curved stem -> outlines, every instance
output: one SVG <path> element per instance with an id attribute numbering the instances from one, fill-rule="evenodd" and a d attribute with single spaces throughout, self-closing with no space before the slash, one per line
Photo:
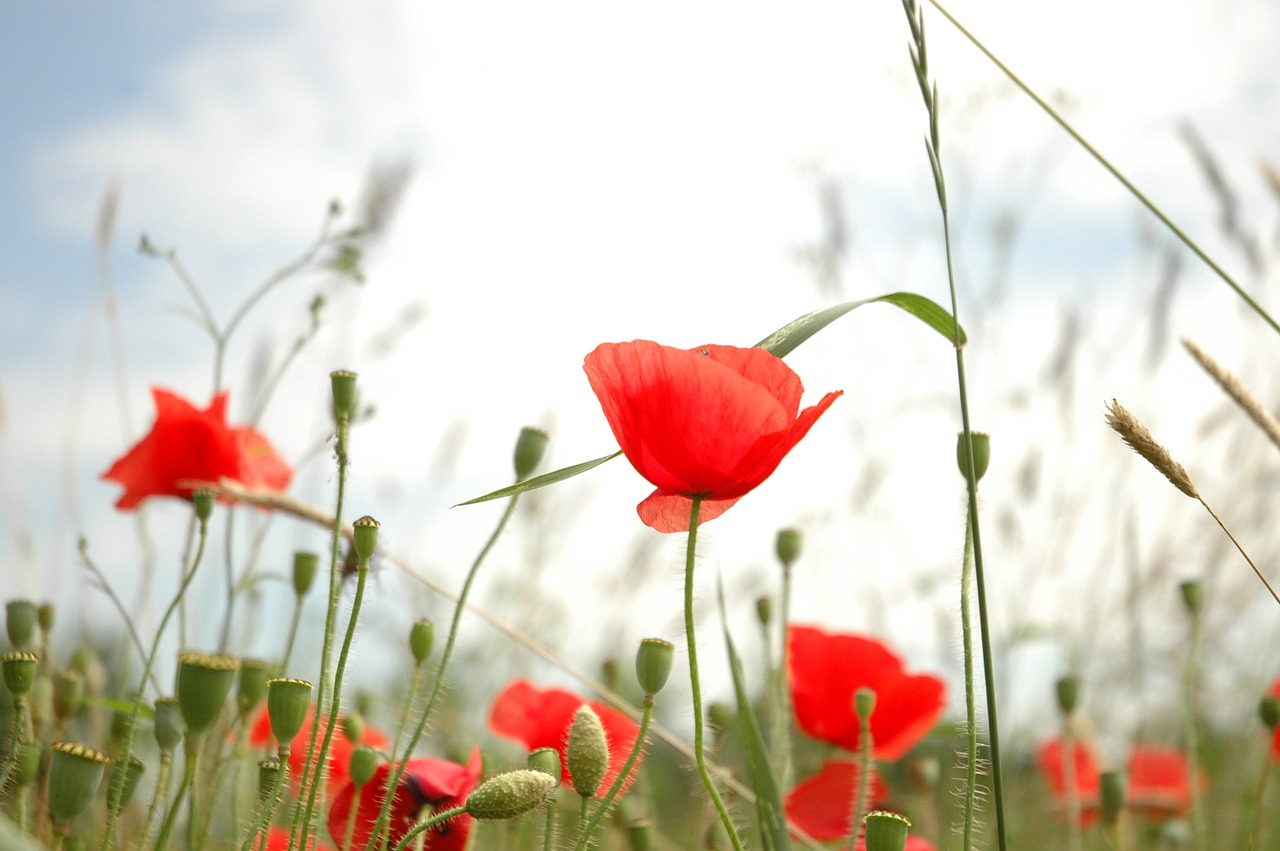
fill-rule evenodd
<path id="1" fill-rule="evenodd" d="M 429 818 L 413 827 L 401 840 L 395 847 L 395 851 L 404 851 L 417 836 L 429 829 L 467 812 L 467 807 L 463 805 L 436 813 Z"/>
<path id="2" fill-rule="evenodd" d="M 241 846 L 240 851 L 249 851 L 255 839 L 261 832 L 263 847 L 265 847 L 267 828 L 270 823 L 274 810 L 278 803 L 289 766 L 290 745 L 286 743 L 278 746 L 278 758 L 279 766 L 266 799 L 261 802 L 258 816 L 256 817 L 252 828 L 247 835 Z"/>
<path id="3" fill-rule="evenodd" d="M 698 668 L 693 609 L 693 581 L 696 558 L 696 544 L 702 498 L 694 495 L 692 502 L 686 556 L 684 594 L 684 617 L 691 685 L 694 728 L 694 755 L 699 775 L 718 814 L 732 845 L 736 851 L 743 851 L 743 847 L 731 817 L 716 787 L 707 767 L 704 751 L 704 721 Z"/>
<path id="4" fill-rule="evenodd" d="M 869 794 L 871 773 L 874 769 L 872 756 L 874 744 L 870 727 L 870 714 L 859 718 L 859 741 L 858 764 L 859 768 L 858 781 L 854 802 L 849 841 L 849 851 L 856 851 L 863 817 L 867 810 L 867 802 Z"/>
<path id="5" fill-rule="evenodd" d="M 153 851 L 163 851 L 167 846 L 177 815 L 194 779 L 199 747 L 198 741 L 188 741 L 185 748 L 183 776 L 178 789 L 170 805 L 159 836 Z"/>
<path id="6" fill-rule="evenodd" d="M 164 802 L 168 790 L 172 760 L 172 754 L 169 750 L 160 754 L 158 775 L 141 842 L 136 847 L 137 851 L 141 851 L 150 844 L 156 825 L 156 819 Z"/>

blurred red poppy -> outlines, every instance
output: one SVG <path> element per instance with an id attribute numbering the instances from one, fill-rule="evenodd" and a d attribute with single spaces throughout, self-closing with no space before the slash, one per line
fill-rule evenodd
<path id="1" fill-rule="evenodd" d="M 1139 744 L 1132 749 L 1127 765 L 1127 804 L 1131 811 L 1140 817 L 1152 821 L 1161 821 L 1187 815 L 1190 809 L 1190 776 L 1186 753 L 1176 748 Z M 1096 756 L 1087 745 L 1078 742 L 1073 746 L 1076 776 L 1081 808 L 1081 823 L 1086 826 L 1095 823 L 1099 816 L 1099 765 Z M 1065 813 L 1066 783 L 1061 739 L 1053 738 L 1041 745 L 1037 761 L 1054 797 L 1058 803 L 1060 817 Z M 1200 772 L 1198 788 L 1202 790 L 1206 787 L 1205 774 Z"/>
<path id="2" fill-rule="evenodd" d="M 290 830 L 286 828 L 273 826 L 268 829 L 266 845 L 266 851 L 288 851 L 290 842 Z M 333 851 L 332 846 L 323 843 L 317 844 L 315 837 L 311 837 L 308 842 L 308 848 L 313 849 L 318 848 L 322 851 Z"/>
<path id="3" fill-rule="evenodd" d="M 351 754 L 357 745 L 366 745 L 378 750 L 389 748 L 390 742 L 386 735 L 371 725 L 366 724 L 359 742 L 353 743 L 344 735 L 339 719 L 339 727 L 335 732 L 328 751 L 327 794 L 330 798 L 348 782 L 348 771 Z M 310 714 L 290 746 L 289 767 L 288 777 L 295 792 L 299 789 L 305 767 L 315 709 L 313 705 Z M 269 748 L 274 747 L 275 740 L 271 733 L 270 719 L 265 705 L 260 711 L 250 732 L 249 741 L 254 747 Z M 320 749 L 328 723 L 322 722 L 316 738 L 316 750 Z"/>
<path id="4" fill-rule="evenodd" d="M 1272 741 L 1271 750 L 1273 759 L 1280 761 L 1280 726 L 1277 726 L 1272 735 Z M 1270 687 L 1268 694 L 1275 697 L 1280 697 L 1280 678 L 1277 678 Z"/>
<path id="5" fill-rule="evenodd" d="M 784 806 L 788 820 L 803 830 L 813 839 L 824 842 L 844 839 L 850 835 L 853 804 L 859 776 L 858 766 L 851 761 L 832 760 L 825 763 L 818 772 L 800 783 L 787 795 Z M 867 807 L 874 808 L 887 797 L 887 790 L 877 773 L 873 773 L 869 785 Z"/>
<path id="6" fill-rule="evenodd" d="M 928 734 L 946 709 L 945 683 L 934 675 L 906 673 L 902 661 L 881 642 L 857 635 L 829 634 L 816 627 L 794 626 L 790 629 L 789 650 L 792 700 L 798 725 L 811 737 L 857 752 L 860 747 L 859 722 L 854 710 L 854 697 L 859 688 L 871 688 L 876 694 L 875 707 L 870 719 L 874 758 L 885 761 L 897 761 Z"/>
<path id="7" fill-rule="evenodd" d="M 390 844 L 395 845 L 425 815 L 463 805 L 481 777 L 482 766 L 479 748 L 473 748 L 466 766 L 445 760 L 425 757 L 409 760 L 393 796 L 389 819 Z M 392 766 L 385 763 L 377 768 L 369 783 L 362 787 L 357 801 L 355 785 L 348 782 L 333 801 L 327 823 L 330 836 L 340 846 L 344 841 L 355 803 L 352 848 L 363 848 L 369 842 L 383 804 Z M 464 851 L 473 819 L 465 814 L 425 831 L 425 848 L 429 851 Z"/>
<path id="8" fill-rule="evenodd" d="M 563 782 L 571 786 L 572 780 L 566 757 L 568 729 L 578 708 L 585 704 L 591 707 L 601 719 L 609 746 L 609 766 L 601 787 L 608 790 L 620 771 L 639 733 L 638 726 L 631 718 L 599 701 L 587 701 L 569 691 L 555 688 L 539 689 L 524 679 L 511 682 L 496 698 L 491 711 L 489 727 L 496 735 L 522 742 L 529 751 L 544 747 L 555 748 L 560 755 Z M 623 788 L 624 793 L 634 779 L 640 764 L 639 759 Z"/>
<path id="9" fill-rule="evenodd" d="M 215 482 L 228 477 L 253 488 L 282 490 L 287 487 L 293 471 L 280 457 L 264 435 L 248 427 L 230 428 L 226 422 L 227 391 L 216 395 L 207 409 L 201 410 L 175 394 L 159 388 L 151 388 L 157 416 L 150 432 L 115 462 L 101 478 L 124 485 L 125 490 L 115 505 L 120 509 L 133 509 L 150 496 L 190 497 L 191 489 L 186 482 Z"/>
<path id="10" fill-rule="evenodd" d="M 842 391 L 830 392 L 814 406 L 798 410 L 803 388 L 799 378 L 781 359 L 763 349 L 708 345 L 686 351 L 641 340 L 602 344 L 584 358 L 584 369 L 623 453 L 642 476 L 657 487 L 637 508 L 642 521 L 660 532 L 688 531 L 692 496 L 701 496 L 700 523 L 717 517 L 769 476 Z"/>

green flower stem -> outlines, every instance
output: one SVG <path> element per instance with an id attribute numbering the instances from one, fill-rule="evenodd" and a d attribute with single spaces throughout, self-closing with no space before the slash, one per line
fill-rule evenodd
<path id="1" fill-rule="evenodd" d="M 553 851 L 554 844 L 555 830 L 556 799 L 554 794 L 549 797 L 546 807 L 546 813 L 543 838 L 542 851 Z"/>
<path id="2" fill-rule="evenodd" d="M 411 681 L 398 723 L 395 737 L 392 742 L 392 747 L 391 751 L 393 754 L 399 751 L 400 743 L 420 685 L 423 663 L 419 662 L 415 666 Z"/>
<path id="3" fill-rule="evenodd" d="M 592 817 L 584 827 L 572 851 L 583 851 L 587 846 L 595 830 L 603 819 L 609 812 L 619 795 L 626 780 L 631 774 L 640 755 L 644 749 L 656 702 L 655 696 L 647 693 L 643 700 L 643 713 L 637 737 L 622 767 Z"/>
<path id="4" fill-rule="evenodd" d="M 401 758 L 393 761 L 394 769 L 389 771 L 381 808 L 372 831 L 368 848 L 385 847 L 386 839 L 383 835 L 388 823 L 391 806 L 394 798 L 390 791 L 398 788 L 409 758 L 423 735 L 435 704 L 442 690 L 446 671 L 452 656 L 461 619 L 466 607 L 466 601 L 480 566 L 494 546 L 515 510 L 520 495 L 511 497 L 497 525 L 471 565 L 457 600 L 446 643 L 427 703 Z"/>
<path id="5" fill-rule="evenodd" d="M 335 450 L 337 462 L 338 477 L 335 513 L 333 518 L 329 590 L 321 655 L 321 665 L 316 692 L 316 704 L 299 791 L 314 801 L 313 793 L 324 775 L 324 764 L 316 759 L 316 745 L 322 718 L 335 625 L 339 587 L 339 563 L 342 540 L 342 513 L 345 491 L 347 464 L 347 439 L 348 417 L 339 415 L 336 424 Z M 288 850 L 293 851 L 299 847 L 297 840 L 304 811 L 303 807 L 295 806 Z M 329 718 L 325 726 L 331 728 L 337 719 Z"/>
<path id="6" fill-rule="evenodd" d="M 199 740 L 189 738 L 186 743 L 184 758 L 184 771 L 179 787 L 170 805 L 159 836 L 154 847 L 154 851 L 163 851 L 167 847 L 178 812 L 191 787 L 196 771 L 196 765 L 199 752 Z"/>
<path id="7" fill-rule="evenodd" d="M 1068 847 L 1069 851 L 1083 851 L 1083 839 L 1081 827 L 1081 807 L 1075 757 L 1075 736 L 1069 716 L 1064 715 L 1061 735 L 1063 774 L 1066 807 Z"/>
<path id="8" fill-rule="evenodd" d="M 354 835 L 354 830 L 363 793 L 364 786 L 357 786 L 355 789 L 353 799 L 349 813 L 342 843 L 339 851 L 350 851 Z"/>
<path id="9" fill-rule="evenodd" d="M 591 798 L 587 795 L 581 795 L 578 822 L 578 842 L 583 843 L 585 838 L 588 834 L 587 829 L 587 825 L 590 819 L 590 804 Z"/>
<path id="10" fill-rule="evenodd" d="M 1279 334 L 1280 324 L 1264 309 L 1224 270 L 1214 261 L 1162 211 L 1046 101 L 1032 89 L 936 0 L 927 0 L 958 31 L 992 62 L 1009 80 L 1034 102 L 1122 185 L 1180 241 L 1191 251 L 1242 299 L 1249 308 Z"/>
<path id="11" fill-rule="evenodd" d="M 1251 801 L 1252 816 L 1250 820 L 1251 828 L 1246 845 L 1247 851 L 1251 851 L 1258 846 L 1258 839 L 1262 831 L 1262 826 L 1264 807 L 1265 794 L 1271 766 L 1271 759 L 1269 754 L 1264 752 L 1261 769 Z"/>
<path id="12" fill-rule="evenodd" d="M 336 727 L 339 713 L 343 680 L 351 646 L 353 642 L 360 610 L 369 572 L 368 558 L 360 559 L 357 569 L 357 585 L 347 628 L 341 649 L 335 675 L 331 707 L 329 713 L 330 722 L 326 727 L 325 735 L 317 759 L 317 766 L 324 766 Z M 317 770 L 316 774 L 317 780 L 311 787 L 302 824 L 301 848 L 306 848 L 312 822 L 312 818 L 318 790 L 323 784 L 319 781 L 324 772 Z"/>
<path id="13" fill-rule="evenodd" d="M 1191 621 L 1190 645 L 1183 673 L 1183 717 L 1185 744 L 1187 754 L 1190 806 L 1191 848 L 1195 851 L 1203 851 L 1207 837 L 1203 804 L 1197 780 L 1199 773 L 1199 755 L 1197 727 L 1195 713 L 1196 666 L 1201 632 L 1200 612 L 1196 609 L 1189 613 Z"/>
<path id="14" fill-rule="evenodd" d="M 872 757 L 874 743 L 870 726 L 870 714 L 859 718 L 859 745 L 858 759 L 859 773 L 856 793 L 854 797 L 850 836 L 848 847 L 849 851 L 856 851 L 863 817 L 867 810 L 871 772 L 875 769 Z"/>
<path id="15" fill-rule="evenodd" d="M 26 716 L 27 702 L 25 696 L 14 698 L 14 719 L 13 732 L 11 738 L 11 752 L 0 770 L 0 791 L 8 788 L 11 774 L 16 769 L 18 757 L 22 749 L 25 738 Z"/>
<path id="16" fill-rule="evenodd" d="M 970 518 L 966 516 L 964 549 L 961 582 L 961 614 L 966 716 L 966 748 L 962 851 L 973 851 L 976 823 L 978 756 L 978 737 L 972 627 L 972 615 L 970 606 L 973 557 L 972 530 Z"/>
<path id="17" fill-rule="evenodd" d="M 779 617 L 781 633 L 781 646 L 775 696 L 769 704 L 773 713 L 770 743 L 772 751 L 772 760 L 779 787 L 785 789 L 791 788 L 794 774 L 788 733 L 791 716 L 790 691 L 790 664 L 789 633 L 792 587 L 792 571 L 790 565 L 784 565 Z"/>
<path id="18" fill-rule="evenodd" d="M 248 832 L 240 847 L 240 851 L 250 851 L 255 839 L 261 834 L 265 848 L 266 829 L 270 822 L 281 795 L 285 776 L 288 772 L 290 747 L 287 743 L 279 746 L 278 751 L 279 766 L 266 799 L 262 801 L 252 827 Z"/>
<path id="19" fill-rule="evenodd" d="M 405 851 L 414 839 L 429 829 L 467 812 L 467 807 L 463 805 L 439 812 L 414 826 L 401 840 L 395 847 L 395 851 Z"/>
<path id="20" fill-rule="evenodd" d="M 150 678 L 162 636 L 171 618 L 183 599 L 201 563 L 207 539 L 207 521 L 199 521 L 197 549 L 190 567 L 184 576 L 175 596 L 167 608 L 158 627 L 136 692 L 133 699 L 122 752 L 118 759 L 127 764 L 131 756 L 145 687 Z M 118 771 L 108 791 L 107 819 L 99 848 L 104 851 L 109 847 L 124 790 L 128 771 Z"/>
<path id="21" fill-rule="evenodd" d="M 159 755 L 159 766 L 156 784 L 148 811 L 146 823 L 141 842 L 135 846 L 135 851 L 141 851 L 150 845 L 154 832 L 157 818 L 164 803 L 168 789 L 172 764 L 172 752 L 165 751 Z"/>
<path id="22" fill-rule="evenodd" d="M 729 813 L 708 770 L 704 750 L 704 721 L 698 668 L 693 607 L 694 570 L 696 561 L 696 542 L 702 496 L 693 496 L 686 554 L 684 594 L 684 616 L 691 685 L 694 728 L 694 756 L 700 778 L 712 801 L 735 851 L 743 851 L 743 846 Z"/>

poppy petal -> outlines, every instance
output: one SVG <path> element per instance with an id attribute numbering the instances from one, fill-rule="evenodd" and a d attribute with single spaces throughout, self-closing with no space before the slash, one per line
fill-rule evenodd
<path id="1" fill-rule="evenodd" d="M 784 807 L 788 819 L 815 840 L 826 842 L 843 839 L 850 835 L 854 797 L 857 791 L 859 769 L 855 762 L 832 760 L 825 763 L 817 773 L 798 784 L 786 797 Z M 868 788 L 868 807 L 878 806 L 887 796 L 887 790 L 878 774 L 873 773 Z"/>

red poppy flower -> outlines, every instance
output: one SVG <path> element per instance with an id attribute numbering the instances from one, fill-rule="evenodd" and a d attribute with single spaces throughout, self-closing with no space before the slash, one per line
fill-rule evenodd
<path id="1" fill-rule="evenodd" d="M 643 522 L 661 532 L 688 531 L 692 496 L 701 496 L 700 523 L 717 517 L 767 478 L 841 392 L 828 393 L 816 406 L 798 410 L 803 388 L 799 378 L 781 359 L 762 349 L 711 345 L 685 351 L 642 340 L 601 345 L 585 357 L 584 368 L 622 451 L 639 473 L 657 488 L 637 509 Z"/>
<path id="2" fill-rule="evenodd" d="M 283 490 L 291 479 L 292 471 L 262 434 L 248 427 L 230 428 L 226 420 L 227 392 L 214 397 L 207 409 L 202 410 L 169 391 L 153 387 L 152 392 L 157 414 L 151 431 L 113 464 L 101 478 L 124 485 L 125 491 L 115 505 L 121 509 L 133 509 L 149 496 L 174 496 L 189 498 L 192 490 L 185 483 L 196 481 L 216 482 L 223 478 L 233 479 L 251 487 Z"/>
<path id="3" fill-rule="evenodd" d="M 436 758 L 417 758 L 409 760 L 393 796 L 389 819 L 390 844 L 395 845 L 419 821 L 425 807 L 435 812 L 461 806 L 480 779 L 482 766 L 479 748 L 473 748 L 467 766 Z M 385 763 L 377 768 L 369 783 L 362 787 L 355 809 L 352 848 L 363 848 L 369 841 L 383 804 L 392 766 Z M 429 851 L 464 851 L 473 819 L 464 814 L 426 831 L 425 848 Z M 332 803 L 327 824 L 331 839 L 340 844 L 344 841 L 356 799 L 356 787 L 348 782 Z"/>
<path id="4" fill-rule="evenodd" d="M 273 826 L 268 828 L 266 847 L 266 851 L 288 851 L 290 839 L 290 829 L 286 828 Z M 322 851 L 332 851 L 332 847 L 327 844 L 317 844 L 315 837 L 309 837 L 308 848 L 313 849 L 318 848 Z"/>
<path id="5" fill-rule="evenodd" d="M 353 743 L 342 733 L 340 720 L 339 729 L 335 731 L 328 752 L 327 793 L 330 798 L 349 781 L 348 769 L 351 755 L 356 745 L 366 745 L 375 749 L 386 750 L 391 742 L 383 733 L 371 725 L 366 724 L 359 743 Z M 299 789 L 306 763 L 307 753 L 315 711 L 314 705 L 307 719 L 290 746 L 289 767 L 288 777 L 295 792 Z M 265 706 L 260 711 L 249 736 L 249 743 L 256 747 L 273 747 L 275 742 L 271 730 L 269 715 Z M 328 725 L 322 721 L 316 740 L 316 749 L 319 750 Z"/>
<path id="6" fill-rule="evenodd" d="M 857 752 L 860 746 L 859 722 L 854 710 L 854 697 L 859 688 L 869 688 L 876 692 L 875 707 L 870 719 L 874 757 L 888 762 L 901 758 L 932 729 L 946 708 L 944 681 L 931 675 L 906 673 L 902 661 L 880 642 L 856 635 L 829 634 L 815 627 L 793 626 L 790 631 L 789 646 L 792 700 L 798 724 L 811 737 Z"/>
<path id="7" fill-rule="evenodd" d="M 832 760 L 825 763 L 818 772 L 800 783 L 787 795 L 784 806 L 788 820 L 816 840 L 825 842 L 843 839 L 850 835 L 853 803 L 857 790 L 859 770 L 855 762 Z M 875 807 L 887 797 L 887 790 L 877 773 L 873 773 L 868 788 L 868 807 Z"/>
<path id="8" fill-rule="evenodd" d="M 522 742 L 529 751 L 545 747 L 555 748 L 560 755 L 563 783 L 572 786 L 572 778 L 566 758 L 568 730 L 579 707 L 586 704 L 596 712 L 602 722 L 609 747 L 609 767 L 602 782 L 602 788 L 608 790 L 619 773 L 638 736 L 638 725 L 630 718 L 600 701 L 587 701 L 570 691 L 554 688 L 541 690 L 522 678 L 511 683 L 495 698 L 488 725 L 496 735 Z M 638 760 L 623 788 L 624 793 L 634 778 L 639 766 Z"/>
<path id="9" fill-rule="evenodd" d="M 1272 735 L 1272 741 L 1271 750 L 1273 759 L 1280 761 L 1280 726 L 1277 726 Z M 1272 696 L 1280 697 L 1280 678 L 1277 678 L 1271 686 L 1268 693 Z"/>
<path id="10" fill-rule="evenodd" d="M 1177 749 L 1151 745 L 1137 745 L 1132 749 L 1127 766 L 1127 802 L 1130 809 L 1140 817 L 1152 821 L 1162 821 L 1187 814 L 1190 809 L 1190 776 L 1185 752 Z M 1100 785 L 1098 761 L 1092 750 L 1078 741 L 1074 747 L 1076 782 L 1081 805 L 1081 823 L 1087 826 L 1096 822 L 1099 815 L 1099 793 Z M 1042 744 L 1038 756 L 1039 767 L 1060 807 L 1060 815 L 1065 812 L 1066 783 L 1063 768 L 1062 745 L 1060 739 L 1054 738 Z M 1206 788 L 1205 776 L 1202 771 L 1197 784 L 1200 789 Z"/>

